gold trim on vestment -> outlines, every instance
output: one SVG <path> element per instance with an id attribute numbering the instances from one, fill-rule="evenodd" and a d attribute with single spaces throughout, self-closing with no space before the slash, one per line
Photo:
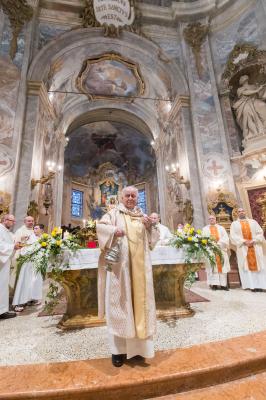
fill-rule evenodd
<path id="1" fill-rule="evenodd" d="M 140 217 L 124 214 L 124 215 L 127 232 L 131 273 L 132 285 L 132 301 L 134 313 L 136 336 L 141 339 L 147 338 L 146 310 L 147 305 L 146 298 L 146 285 L 145 262 L 145 251 L 144 247 L 145 235 L 145 228 Z"/>

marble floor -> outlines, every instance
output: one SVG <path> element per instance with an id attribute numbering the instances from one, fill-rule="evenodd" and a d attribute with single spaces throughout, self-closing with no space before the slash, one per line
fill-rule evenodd
<path id="1" fill-rule="evenodd" d="M 220 291 L 210 291 L 207 287 L 205 281 L 194 284 L 192 290 L 204 297 L 208 298 L 211 302 L 193 303 L 192 307 L 196 312 L 195 316 L 191 318 L 180 319 L 172 322 L 158 322 L 158 331 L 156 337 L 156 350 L 183 348 L 196 344 L 200 344 L 244 335 L 261 331 L 266 329 L 266 318 L 262 317 L 266 314 L 266 293 L 256 293 L 235 289 L 228 292 Z M 109 353 L 106 341 L 106 327 L 93 328 L 71 331 L 63 331 L 55 327 L 61 316 L 49 317 L 36 317 L 41 308 L 34 308 L 26 315 L 21 315 L 13 319 L 0 321 L 0 366 L 62 361 L 79 360 L 108 357 Z"/>

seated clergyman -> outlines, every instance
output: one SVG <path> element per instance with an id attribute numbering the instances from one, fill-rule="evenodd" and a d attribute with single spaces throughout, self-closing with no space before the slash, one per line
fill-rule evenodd
<path id="1" fill-rule="evenodd" d="M 149 254 L 159 238 L 159 231 L 150 218 L 142 213 L 141 209 L 137 207 L 138 191 L 134 186 L 123 188 L 121 203 L 104 215 L 97 225 L 97 233 L 101 254 L 99 259 L 98 278 L 98 297 L 99 317 L 103 318 L 105 310 L 108 334 L 113 366 L 120 367 L 123 363 L 125 358 L 131 358 L 138 355 L 144 357 L 150 358 L 154 356 L 153 336 L 156 328 L 156 312 L 154 294 L 151 259 Z M 118 248 L 117 242 L 119 242 L 120 256 L 116 264 L 112 265 L 111 269 L 107 268 L 106 258 L 111 249 Z"/>
<path id="2" fill-rule="evenodd" d="M 160 234 L 160 238 L 158 242 L 157 241 L 157 245 L 163 246 L 164 245 L 168 245 L 169 243 L 169 241 L 172 237 L 172 235 L 168 227 L 160 223 L 160 217 L 158 213 L 153 212 L 150 216 L 151 221 L 158 227 Z"/>

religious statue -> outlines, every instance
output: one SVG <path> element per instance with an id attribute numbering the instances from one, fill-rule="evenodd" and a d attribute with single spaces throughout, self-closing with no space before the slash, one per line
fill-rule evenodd
<path id="1" fill-rule="evenodd" d="M 234 102 L 233 107 L 235 111 L 237 121 L 241 128 L 242 128 L 244 139 L 249 139 L 258 136 L 266 134 L 266 105 L 265 101 L 266 97 L 266 85 L 261 85 L 249 84 L 249 77 L 246 75 L 242 75 L 239 80 L 239 84 L 240 86 L 237 91 L 237 95 L 238 99 Z"/>
<path id="2" fill-rule="evenodd" d="M 230 230 L 231 220 L 229 213 L 226 210 L 222 204 L 219 208 L 219 211 L 217 215 L 216 214 L 217 221 L 219 224 L 223 226 L 226 230 Z"/>

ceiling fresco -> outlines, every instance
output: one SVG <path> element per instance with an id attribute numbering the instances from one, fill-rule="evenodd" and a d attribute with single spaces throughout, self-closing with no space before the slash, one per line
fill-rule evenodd
<path id="1" fill-rule="evenodd" d="M 85 177 L 96 171 L 99 166 L 107 162 L 111 163 L 127 176 L 133 174 L 137 181 L 144 180 L 154 174 L 155 170 L 155 157 L 153 149 L 150 143 L 150 139 L 134 128 L 118 122 L 110 122 L 104 121 L 89 124 L 82 126 L 71 132 L 69 138 L 69 142 L 65 151 L 65 173 L 70 176 L 75 177 Z"/>

